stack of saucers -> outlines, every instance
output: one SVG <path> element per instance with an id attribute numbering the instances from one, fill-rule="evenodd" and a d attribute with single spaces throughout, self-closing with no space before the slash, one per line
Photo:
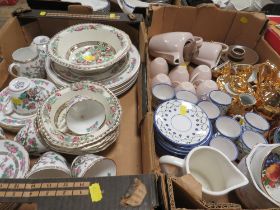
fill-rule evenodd
<path id="1" fill-rule="evenodd" d="M 61 89 L 47 99 L 42 105 L 37 114 L 37 124 L 39 128 L 39 131 L 44 140 L 42 143 L 55 151 L 63 153 L 72 154 L 96 153 L 104 150 L 116 141 L 119 134 L 119 130 L 121 114 L 121 106 L 116 96 L 108 89 L 104 86 L 100 84 L 87 81 L 74 83 L 67 87 Z"/>
<path id="2" fill-rule="evenodd" d="M 198 146 L 204 145 L 208 145 L 212 135 L 212 127 L 210 122 L 205 112 L 198 106 L 188 102 L 181 100 L 169 100 L 169 101 L 162 103 L 157 109 L 155 113 L 154 120 L 155 133 L 156 147 L 157 152 L 160 156 L 163 155 L 171 155 L 179 157 L 184 157 L 194 148 Z"/>
<path id="3" fill-rule="evenodd" d="M 51 39 L 48 46 L 48 56 L 46 60 L 46 70 L 48 79 L 54 82 L 59 87 L 65 87 L 72 83 L 86 80 L 94 82 L 98 82 L 111 90 L 115 95 L 121 95 L 130 89 L 137 80 L 140 64 L 140 56 L 136 47 L 132 45 L 129 36 L 124 32 L 113 27 L 101 24 L 87 23 L 72 26 L 60 32 Z"/>

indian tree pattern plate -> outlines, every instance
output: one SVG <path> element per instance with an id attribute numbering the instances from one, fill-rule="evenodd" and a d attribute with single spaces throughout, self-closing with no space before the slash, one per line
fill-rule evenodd
<path id="1" fill-rule="evenodd" d="M 161 104 L 157 109 L 155 113 L 154 120 L 156 131 L 160 133 L 165 139 L 172 142 L 176 144 L 191 145 L 197 145 L 208 138 L 209 138 L 209 133 L 212 132 L 210 122 L 205 112 L 201 108 L 196 105 L 180 100 L 171 100 Z"/>
<path id="2" fill-rule="evenodd" d="M 39 112 L 38 123 L 40 128 L 40 132 L 47 138 L 49 144 L 56 145 L 65 148 L 75 148 L 80 147 L 86 144 L 97 142 L 103 138 L 108 134 L 113 131 L 118 127 L 120 123 L 121 113 L 121 106 L 116 96 L 109 90 L 105 87 L 97 83 L 86 81 L 74 83 L 68 87 L 61 89 L 54 94 L 49 97 L 43 104 Z M 77 135 L 69 133 L 65 133 L 59 130 L 56 126 L 57 114 L 56 114 L 65 103 L 70 100 L 77 96 L 86 97 L 97 101 L 102 104 L 105 109 L 105 114 L 106 116 L 105 121 L 99 129 L 88 134 L 82 135 Z"/>
<path id="3" fill-rule="evenodd" d="M 140 66 L 140 57 L 139 53 L 137 49 L 134 45 L 132 45 L 128 53 L 128 65 L 124 65 L 124 69 L 119 70 L 119 73 L 117 73 L 111 77 L 105 80 L 97 81 L 108 88 L 117 95 L 124 93 L 125 92 L 118 88 L 122 87 L 125 91 L 127 90 L 132 86 L 130 82 L 132 78 L 136 80 L 135 77 L 138 74 Z M 50 59 L 46 59 L 46 71 L 49 78 L 52 81 L 57 85 L 61 87 L 65 87 L 72 83 L 60 77 L 56 74 L 51 65 L 51 61 Z M 128 88 L 125 87 L 128 86 Z M 91 79 L 86 79 L 89 80 Z"/>
<path id="4" fill-rule="evenodd" d="M 0 177 L 3 178 L 24 178 L 29 169 L 30 162 L 28 153 L 24 148 L 24 147 L 16 142 L 9 140 L 1 140 L 0 143 Z"/>
<path id="5" fill-rule="evenodd" d="M 268 195 L 273 199 L 278 202 L 280 202 L 280 147 L 276 147 L 266 158 L 263 163 L 261 177 L 262 175 L 262 183 L 265 190 Z"/>
<path id="6" fill-rule="evenodd" d="M 83 74 L 75 72 L 73 72 L 70 68 L 66 68 L 62 66 L 58 65 L 54 62 L 50 60 L 50 64 L 51 68 L 56 75 L 64 80 L 68 82 L 78 82 L 83 80 L 87 80 L 91 81 L 96 82 L 107 79 L 120 73 L 125 69 L 129 68 L 129 56 L 127 55 L 121 60 L 115 64 L 107 70 L 103 72 L 91 74 Z M 51 58 L 46 58 L 49 59 Z"/>
<path id="7" fill-rule="evenodd" d="M 128 35 L 124 32 L 111 26 L 94 23 L 88 23 L 84 24 L 80 24 L 69 27 L 55 35 L 50 41 L 48 45 L 48 54 L 52 60 L 61 65 L 73 69 L 88 72 L 96 71 L 110 66 L 122 59 L 126 55 L 129 50 L 131 45 L 131 41 Z"/>
<path id="8" fill-rule="evenodd" d="M 0 125 L 1 127 L 10 131 L 15 132 L 19 131 L 25 124 L 33 119 L 37 115 L 27 115 L 29 116 L 20 115 L 14 112 L 12 114 L 8 115 L 4 114 L 3 110 L 10 97 L 8 87 L 7 87 L 0 92 Z M 35 84 L 38 88 L 41 93 L 42 90 L 45 94 L 39 94 L 37 95 L 44 96 L 39 100 L 42 102 L 50 95 L 56 91 L 56 87 L 55 86 L 52 82 L 42 79 L 31 79 Z"/>

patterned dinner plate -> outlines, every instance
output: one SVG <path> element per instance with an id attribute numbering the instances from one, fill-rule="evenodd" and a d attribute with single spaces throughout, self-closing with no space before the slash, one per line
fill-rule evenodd
<path id="1" fill-rule="evenodd" d="M 1 140 L 0 143 L 0 177 L 3 178 L 24 178 L 29 169 L 30 162 L 28 153 L 24 148 L 24 147 L 16 142 L 9 140 Z"/>
<path id="2" fill-rule="evenodd" d="M 188 102 L 180 100 L 171 100 L 161 104 L 157 109 L 155 113 L 154 120 L 154 124 L 157 132 L 159 132 L 164 138 L 172 143 L 186 145 L 190 145 L 194 146 L 199 144 L 207 139 L 212 131 L 210 122 L 205 112 L 198 106 Z"/>
<path id="3" fill-rule="evenodd" d="M 128 65 L 125 65 L 124 69 L 119 71 L 120 72 L 111 77 L 105 80 L 99 81 L 97 81 L 103 85 L 104 85 L 117 95 L 119 95 L 123 93 L 129 89 L 132 86 L 130 82 L 138 73 L 140 66 L 140 56 L 138 51 L 136 47 L 132 45 L 130 50 L 128 54 Z M 51 60 L 47 58 L 46 63 L 46 70 L 49 81 L 50 80 L 55 83 L 58 87 L 66 87 L 70 85 L 72 83 L 63 79 L 57 75 L 54 71 L 51 66 Z M 121 87 L 123 88 L 123 90 L 117 89 Z M 129 86 L 129 88 L 126 87 Z"/>
<path id="4" fill-rule="evenodd" d="M 124 32 L 111 26 L 95 23 L 86 23 L 72 26 L 56 34 L 50 41 L 48 47 L 48 54 L 50 58 L 58 64 L 78 71 L 89 72 L 100 71 L 107 67 L 109 67 L 123 58 L 129 50 L 131 45 L 131 41 L 128 35 Z"/>
<path id="5" fill-rule="evenodd" d="M 27 122 L 35 118 L 36 115 L 31 115 L 27 116 L 16 114 L 18 113 L 13 113 L 9 115 L 4 114 L 3 109 L 9 99 L 9 92 L 8 87 L 7 87 L 0 92 L 0 125 L 1 127 L 10 131 L 15 132 L 19 131 Z M 40 89 L 40 91 L 44 91 L 47 93 L 44 95 L 48 96 L 55 92 L 56 88 L 54 84 L 52 82 L 42 79 L 32 79 L 32 80 Z M 43 103 L 44 99 L 42 99 Z"/>
<path id="6" fill-rule="evenodd" d="M 119 101 L 115 95 L 109 90 L 105 87 L 97 83 L 86 81 L 74 83 L 69 86 L 59 90 L 54 94 L 49 97 L 43 104 L 39 112 L 38 119 L 38 124 L 40 128 L 40 132 L 47 138 L 48 144 L 66 149 L 70 149 L 82 147 L 85 145 L 92 144 L 101 140 L 106 136 L 113 131 L 118 127 L 120 123 L 121 113 L 121 106 Z M 105 114 L 106 116 L 105 121 L 99 129 L 88 134 L 82 135 L 77 135 L 69 133 L 65 133 L 59 130 L 56 126 L 56 122 L 55 122 L 57 114 L 56 114 L 63 105 L 68 101 L 77 96 L 87 97 L 91 99 L 95 100 L 102 104 L 105 109 Z"/>

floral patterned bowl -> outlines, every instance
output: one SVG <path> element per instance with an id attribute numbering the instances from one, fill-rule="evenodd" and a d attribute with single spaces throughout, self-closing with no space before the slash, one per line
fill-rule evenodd
<path id="1" fill-rule="evenodd" d="M 50 41 L 48 47 L 48 54 L 54 62 L 62 66 L 71 68 L 74 71 L 87 73 L 92 72 L 103 71 L 122 59 L 128 52 L 131 46 L 131 41 L 128 35 L 122 31 L 113 27 L 101 24 L 91 23 L 81 24 L 72 26 L 56 34 Z"/>
<path id="2" fill-rule="evenodd" d="M 9 140 L 1 140 L 0 143 L 0 178 L 24 178 L 29 169 L 30 162 L 28 153 L 24 148 L 24 147 L 16 142 Z"/>

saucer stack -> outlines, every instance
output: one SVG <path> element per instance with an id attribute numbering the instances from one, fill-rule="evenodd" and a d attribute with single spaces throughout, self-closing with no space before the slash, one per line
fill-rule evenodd
<path id="1" fill-rule="evenodd" d="M 51 149 L 58 152 L 76 155 L 88 153 L 96 153 L 104 150 L 116 141 L 119 134 L 119 130 L 121 115 L 121 106 L 117 97 L 108 89 L 104 86 L 100 84 L 87 81 L 75 83 L 61 89 L 47 99 L 40 108 L 37 114 L 37 124 L 41 135 L 44 139 L 42 143 Z"/>
<path id="2" fill-rule="evenodd" d="M 179 157 L 184 157 L 195 147 L 204 145 L 208 145 L 212 135 L 212 128 L 211 123 L 208 118 L 205 112 L 198 106 L 188 102 L 181 100 L 169 100 L 169 101 L 162 103 L 157 109 L 155 113 L 154 122 L 155 132 L 156 148 L 157 152 L 160 156 L 165 155 L 171 155 Z"/>
<path id="3" fill-rule="evenodd" d="M 116 95 L 121 95 L 130 89 L 137 80 L 140 64 L 140 56 L 136 47 L 132 45 L 129 36 L 124 32 L 113 27 L 101 24 L 91 23 L 86 24 L 81 24 L 72 26 L 56 34 L 50 41 L 48 47 L 48 56 L 46 60 L 46 70 L 48 79 L 54 82 L 59 87 L 65 87 L 72 83 L 86 80 L 99 83 L 107 87 Z"/>

